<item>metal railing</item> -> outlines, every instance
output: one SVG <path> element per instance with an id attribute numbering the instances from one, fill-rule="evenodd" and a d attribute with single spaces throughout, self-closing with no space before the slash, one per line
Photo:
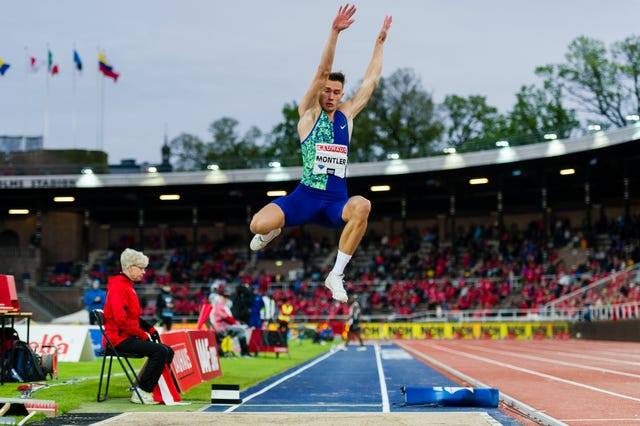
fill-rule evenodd
<path id="1" fill-rule="evenodd" d="M 459 323 L 536 322 L 562 321 L 569 322 L 592 321 L 610 321 L 640 319 L 640 301 L 610 305 L 561 308 L 549 311 L 542 309 L 495 309 L 491 310 L 483 309 L 452 311 L 421 311 L 406 315 L 392 314 L 361 315 L 361 323 Z M 346 322 L 349 316 L 341 315 L 293 315 L 290 322 L 299 324 L 312 323 Z M 174 323 L 182 323 L 195 324 L 198 319 L 198 315 L 176 313 L 174 317 Z"/>

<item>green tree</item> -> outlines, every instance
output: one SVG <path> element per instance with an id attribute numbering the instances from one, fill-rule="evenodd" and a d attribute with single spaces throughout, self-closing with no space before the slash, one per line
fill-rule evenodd
<path id="1" fill-rule="evenodd" d="M 565 88 L 568 96 L 576 105 L 587 113 L 604 119 L 615 126 L 621 127 L 627 124 L 626 115 L 631 112 L 638 111 L 638 97 L 634 95 L 634 88 L 637 94 L 638 89 L 629 84 L 629 78 L 637 80 L 637 73 L 640 61 L 638 54 L 639 41 L 637 37 L 631 37 L 620 43 L 614 45 L 612 59 L 608 59 L 608 54 L 605 44 L 601 41 L 584 36 L 580 36 L 571 42 L 565 55 L 567 63 L 543 66 L 536 69 L 536 74 L 545 79 L 545 85 Z M 616 59 L 625 61 L 617 64 Z"/>
<path id="2" fill-rule="evenodd" d="M 206 160 L 208 148 L 202 140 L 196 136 L 187 133 L 183 133 L 170 141 L 171 155 L 176 171 L 184 171 L 203 170 L 207 165 Z"/>
<path id="3" fill-rule="evenodd" d="M 489 138 L 494 134 L 504 130 L 503 120 L 496 107 L 488 105 L 485 96 L 473 95 L 466 98 L 456 95 L 447 95 L 441 106 L 441 110 L 446 118 L 445 134 L 447 146 L 452 147 L 459 151 L 465 151 L 484 148 L 495 148 L 495 139 L 491 140 L 488 146 L 484 146 Z"/>
<path id="4" fill-rule="evenodd" d="M 612 47 L 612 53 L 615 60 L 618 61 L 622 75 L 626 77 L 628 86 L 635 104 L 635 111 L 631 105 L 630 111 L 640 115 L 640 36 L 633 35 L 620 42 L 614 43 Z"/>
<path id="5" fill-rule="evenodd" d="M 267 142 L 264 153 L 265 157 L 270 161 L 279 161 L 282 166 L 290 167 L 291 166 L 300 166 L 301 158 L 301 154 L 300 139 L 297 130 L 297 125 L 299 117 L 298 110 L 298 104 L 294 101 L 285 105 L 282 110 L 284 121 L 274 126 L 272 130 L 266 137 Z"/>
<path id="6" fill-rule="evenodd" d="M 244 136 L 240 136 L 237 129 L 239 122 L 235 119 L 228 117 L 223 117 L 210 124 L 209 129 L 213 141 L 209 143 L 209 148 L 206 152 L 206 157 L 207 163 L 216 163 L 221 167 L 226 169 L 237 168 L 248 168 L 260 161 L 261 155 L 261 151 L 258 147 L 258 141 L 262 136 L 262 132 L 255 126 L 251 127 Z"/>
<path id="7" fill-rule="evenodd" d="M 387 78 L 382 78 L 367 106 L 357 117 L 352 136 L 352 143 L 354 147 L 351 157 L 355 161 L 385 160 L 388 153 L 395 152 L 406 158 L 427 156 L 434 151 L 433 144 L 441 134 L 443 128 L 441 123 L 437 120 L 434 102 L 430 94 L 424 90 L 419 79 L 412 69 L 399 69 Z"/>
<path id="8" fill-rule="evenodd" d="M 378 160 L 384 156 L 384 140 L 385 134 L 381 127 L 382 120 L 386 120 L 387 112 L 384 108 L 383 102 L 383 98 L 385 91 L 385 82 L 382 77 L 378 85 L 369 101 L 365 107 L 354 120 L 351 142 L 350 141 L 351 150 L 349 156 L 351 162 L 370 162 Z"/>
<path id="9" fill-rule="evenodd" d="M 257 127 L 253 126 L 241 137 L 237 130 L 238 121 L 228 117 L 223 117 L 211 123 L 208 129 L 213 140 L 206 143 L 196 136 L 184 133 L 170 141 L 171 150 L 177 171 L 190 171 L 205 170 L 208 165 L 215 164 L 225 169 L 239 169 L 266 166 L 263 151 L 260 146 L 259 142 L 263 135 Z"/>
<path id="10" fill-rule="evenodd" d="M 543 90 L 534 86 L 522 86 L 520 90 L 516 95 L 516 103 L 509 115 L 509 125 L 508 138 L 511 145 L 522 145 L 528 143 L 543 141 L 545 134 L 555 134 L 559 138 L 569 138 L 573 131 L 578 128 L 580 124 L 576 117 L 576 110 L 566 109 L 563 105 L 562 86 L 553 86 L 548 81 Z"/>

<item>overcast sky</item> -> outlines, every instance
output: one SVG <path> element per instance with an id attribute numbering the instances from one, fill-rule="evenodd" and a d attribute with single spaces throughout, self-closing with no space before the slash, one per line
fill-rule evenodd
<path id="1" fill-rule="evenodd" d="M 340 2 L 332 0 L 230 0 L 172 0 L 32 0 L 4 1 L 0 10 L 0 59 L 12 66 L 0 79 L 0 135 L 44 135 L 46 149 L 81 148 L 106 150 L 112 165 L 128 157 L 157 164 L 166 128 L 169 140 L 184 132 L 209 140 L 208 124 L 224 116 L 239 120 L 241 134 L 253 125 L 268 133 L 282 118 L 281 109 L 287 103 L 301 98 L 309 85 Z M 356 22 L 340 36 L 334 66 L 347 74 L 346 92 L 351 92 L 364 73 L 385 14 L 394 17 L 385 47 L 384 77 L 401 68 L 412 68 L 438 103 L 448 94 L 484 96 L 503 113 L 509 110 L 521 85 L 539 83 L 534 74 L 535 66 L 561 62 L 571 40 L 583 34 L 609 44 L 639 33 L 640 1 L 548 0 L 527 1 L 505 0 L 362 0 L 357 3 Z M 60 71 L 47 82 L 45 67 L 35 74 L 26 72 L 25 58 L 33 56 L 46 61 L 47 44 Z M 120 77 L 116 83 L 97 74 L 98 47 Z M 75 74 L 72 55 L 74 44 L 85 66 L 81 74 Z M 98 124 L 102 105 L 104 130 L 100 133 Z"/>

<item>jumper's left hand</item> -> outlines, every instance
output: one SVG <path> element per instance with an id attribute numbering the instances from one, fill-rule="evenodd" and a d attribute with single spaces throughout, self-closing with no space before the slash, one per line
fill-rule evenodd
<path id="1" fill-rule="evenodd" d="M 392 16 L 386 16 L 380 33 L 378 37 L 378 41 L 383 44 L 386 39 L 387 35 L 387 34 L 392 22 Z"/>

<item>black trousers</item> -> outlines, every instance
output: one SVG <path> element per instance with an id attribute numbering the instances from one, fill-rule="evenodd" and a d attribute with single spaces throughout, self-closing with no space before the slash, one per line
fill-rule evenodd
<path id="1" fill-rule="evenodd" d="M 285 341 L 286 342 L 288 335 L 288 328 L 289 324 L 288 321 L 279 321 L 279 332 L 283 334 L 283 338 Z"/>
<path id="2" fill-rule="evenodd" d="M 152 392 L 158 381 L 163 371 L 165 365 L 170 364 L 174 356 L 174 352 L 172 348 L 166 345 L 159 343 L 155 343 L 148 340 L 142 340 L 136 337 L 127 339 L 115 347 L 119 351 L 147 356 L 148 361 L 139 378 L 139 382 L 138 386 L 143 390 L 147 392 Z"/>
<path id="3" fill-rule="evenodd" d="M 171 329 L 173 316 L 162 316 L 162 314 L 159 318 L 159 323 L 163 326 L 165 330 L 163 331 L 170 331 Z"/>
<path id="4" fill-rule="evenodd" d="M 89 313 L 89 321 L 90 325 L 95 325 L 97 324 L 95 316 L 93 312 L 93 311 L 90 310 Z"/>

